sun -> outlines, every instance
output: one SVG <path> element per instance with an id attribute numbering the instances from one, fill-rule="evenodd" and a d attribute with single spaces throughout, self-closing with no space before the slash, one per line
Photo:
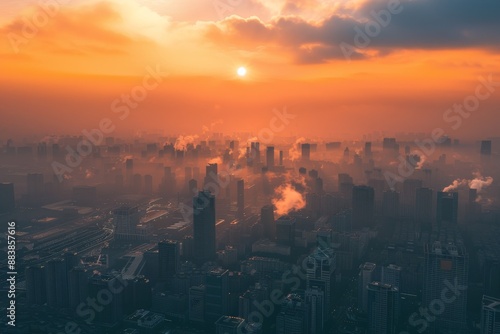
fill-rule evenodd
<path id="1" fill-rule="evenodd" d="M 245 67 L 239 67 L 237 70 L 237 72 L 238 76 L 243 77 L 247 74 L 247 71 Z"/>

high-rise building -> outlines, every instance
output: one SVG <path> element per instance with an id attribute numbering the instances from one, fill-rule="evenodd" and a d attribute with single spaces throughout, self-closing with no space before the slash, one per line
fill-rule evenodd
<path id="1" fill-rule="evenodd" d="M 307 333 L 313 334 L 322 333 L 324 329 L 325 320 L 328 315 L 325 312 L 325 293 L 320 287 L 314 286 L 306 290 L 305 295 L 305 300 L 309 308 L 308 313 L 309 332 Z"/>
<path id="2" fill-rule="evenodd" d="M 200 191 L 197 196 L 194 197 L 193 202 L 193 235 L 194 239 L 193 250 L 193 256 L 195 261 L 201 264 L 207 261 L 214 260 L 216 255 L 216 232 L 215 197 L 208 191 Z"/>
<path id="3" fill-rule="evenodd" d="M 365 145 L 365 150 L 364 152 L 366 157 L 371 157 L 372 155 L 372 143 L 370 142 L 366 142 Z"/>
<path id="4" fill-rule="evenodd" d="M 204 181 L 204 189 L 207 189 L 207 187 L 212 186 L 218 182 L 218 164 L 216 163 L 209 163 L 206 167 L 206 173 Z M 210 189 L 213 190 L 213 189 L 214 188 Z"/>
<path id="5" fill-rule="evenodd" d="M 179 271 L 180 267 L 180 244 L 176 241 L 169 240 L 165 240 L 158 243 L 158 249 L 159 271 L 159 277 L 160 281 L 164 282 L 170 279 Z"/>
<path id="6" fill-rule="evenodd" d="M 240 178 L 237 182 L 237 215 L 239 219 L 245 218 L 244 217 L 244 209 L 245 205 L 244 198 L 244 180 Z"/>
<path id="7" fill-rule="evenodd" d="M 274 154 L 274 147 L 272 146 L 268 146 L 266 149 L 266 163 L 269 170 L 271 170 L 273 169 L 275 165 Z"/>
<path id="8" fill-rule="evenodd" d="M 121 206 L 113 211 L 114 215 L 115 231 L 115 238 L 118 240 L 133 240 L 136 238 L 137 234 L 136 228 L 140 221 L 140 215 L 138 207 L 134 207 L 126 205 Z"/>
<path id="9" fill-rule="evenodd" d="M 67 307 L 69 303 L 69 298 L 68 279 L 66 263 L 63 259 L 59 258 L 50 260 L 46 265 L 46 276 L 45 280 L 46 282 L 47 304 L 52 307 L 60 308 Z"/>
<path id="10" fill-rule="evenodd" d="M 296 222 L 294 218 L 286 216 L 281 216 L 276 222 L 276 238 L 278 243 L 284 245 L 289 246 L 293 246 L 295 241 L 295 230 Z"/>
<path id="11" fill-rule="evenodd" d="M 436 220 L 437 227 L 441 227 L 442 225 L 449 224 L 456 225 L 458 221 L 458 192 L 438 192 L 437 197 Z"/>
<path id="12" fill-rule="evenodd" d="M 306 279 L 306 287 L 310 289 L 314 288 L 323 291 L 324 295 L 324 302 L 323 307 L 325 314 L 329 314 L 331 303 L 333 299 L 334 275 L 336 268 L 336 256 L 332 249 L 323 244 L 323 246 L 315 249 L 307 258 Z"/>
<path id="13" fill-rule="evenodd" d="M 200 285 L 198 286 L 194 286 L 189 289 L 189 320 L 193 322 L 200 322 L 200 323 L 205 321 L 205 290 L 206 290 L 204 285 Z"/>
<path id="14" fill-rule="evenodd" d="M 482 301 L 481 320 L 481 334 L 500 334 L 500 299 L 484 295 Z"/>
<path id="15" fill-rule="evenodd" d="M 372 282 L 367 286 L 368 294 L 367 298 L 368 302 L 368 321 L 369 333 L 376 334 L 392 334 L 396 333 L 396 329 L 398 324 L 400 308 L 399 303 L 400 297 L 398 288 L 390 285 L 377 282 Z"/>
<path id="16" fill-rule="evenodd" d="M 228 313 L 228 271 L 220 268 L 208 272 L 205 278 L 205 321 L 212 325 L 222 316 Z"/>
<path id="17" fill-rule="evenodd" d="M 302 160 L 307 161 L 311 160 L 310 159 L 311 145 L 307 143 L 303 143 L 302 145 L 301 143 L 301 154 Z"/>
<path id="18" fill-rule="evenodd" d="M 241 318 L 228 316 L 221 316 L 216 322 L 216 334 L 239 334 L 244 332 L 244 330 L 245 320 Z"/>
<path id="19" fill-rule="evenodd" d="M 274 220 L 274 209 L 272 205 L 267 205 L 261 208 L 261 222 L 263 226 L 264 236 L 270 240 L 274 240 L 275 238 L 276 228 Z"/>
<path id="20" fill-rule="evenodd" d="M 433 193 L 432 189 L 428 188 L 418 188 L 416 191 L 416 214 L 415 216 L 416 226 L 423 230 L 428 231 L 432 230 L 433 214 Z"/>
<path id="21" fill-rule="evenodd" d="M 373 226 L 374 208 L 374 189 L 370 187 L 366 186 L 355 186 L 352 191 L 352 220 L 354 229 L 359 229 L 365 227 L 369 227 Z"/>
<path id="22" fill-rule="evenodd" d="M 30 305 L 43 305 L 46 301 L 46 270 L 45 266 L 41 265 L 37 265 L 25 268 L 26 286 L 26 290 L 27 300 Z"/>
<path id="23" fill-rule="evenodd" d="M 14 186 L 13 183 L 0 183 L 0 214 L 6 213 L 11 211 L 15 209 L 15 205 Z"/>
<path id="24" fill-rule="evenodd" d="M 87 270 L 82 267 L 75 267 L 69 271 L 68 276 L 69 304 L 70 308 L 74 309 L 82 302 L 87 298 L 88 292 L 88 281 L 90 274 Z"/>
<path id="25" fill-rule="evenodd" d="M 469 261 L 468 254 L 463 246 L 451 243 L 445 244 L 437 241 L 431 244 L 426 244 L 423 277 L 424 277 L 422 298 L 422 305 L 434 305 L 435 300 L 443 299 L 443 291 L 449 291 L 446 297 L 448 301 L 445 306 L 436 309 L 440 311 L 434 322 L 429 325 L 429 331 L 438 333 L 443 330 L 453 331 L 460 334 L 466 327 L 466 316 L 467 294 Z M 453 291 L 449 290 L 453 287 Z"/>
<path id="26" fill-rule="evenodd" d="M 380 282 L 384 284 L 388 284 L 399 289 L 401 292 L 401 284 L 402 267 L 393 264 L 389 264 L 391 265 L 381 267 Z"/>
<path id="27" fill-rule="evenodd" d="M 100 312 L 95 312 L 95 317 L 92 322 L 97 325 L 109 328 L 116 328 L 123 316 L 123 303 L 124 289 L 119 288 L 123 286 L 118 277 L 107 275 L 95 275 L 89 279 L 88 288 L 89 298 L 102 298 L 102 291 L 108 291 L 111 295 L 110 287 L 113 287 L 113 291 L 112 298 L 105 303 L 102 304 Z"/>
<path id="28" fill-rule="evenodd" d="M 481 146 L 480 151 L 481 155 L 486 156 L 491 156 L 492 150 L 492 141 L 490 140 L 483 140 L 485 141 L 481 141 Z"/>
<path id="29" fill-rule="evenodd" d="M 34 173 L 27 175 L 27 198 L 29 203 L 33 205 L 38 205 L 43 202 L 44 188 L 44 179 L 43 174 Z"/>
<path id="30" fill-rule="evenodd" d="M 279 165 L 282 166 L 283 166 L 283 152 L 281 149 L 279 152 Z"/>
<path id="31" fill-rule="evenodd" d="M 299 294 L 290 294 L 282 301 L 281 310 L 276 319 L 276 334 L 300 334 L 307 333 L 309 327 L 308 324 L 308 306 L 303 297 Z"/>
<path id="32" fill-rule="evenodd" d="M 361 265 L 359 269 L 360 269 L 358 277 L 358 302 L 359 306 L 364 312 L 368 312 L 368 294 L 367 285 L 376 280 L 376 264 L 367 262 Z"/>
<path id="33" fill-rule="evenodd" d="M 403 216 L 408 219 L 415 220 L 416 193 L 417 189 L 422 188 L 423 184 L 422 180 L 416 179 L 405 179 L 403 183 L 402 202 Z"/>

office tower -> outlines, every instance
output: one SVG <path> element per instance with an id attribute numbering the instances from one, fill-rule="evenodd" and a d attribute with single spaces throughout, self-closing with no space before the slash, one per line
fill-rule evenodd
<path id="1" fill-rule="evenodd" d="M 350 175 L 341 173 L 342 174 L 338 174 L 338 190 L 344 197 L 345 198 L 350 200 L 352 197 L 352 193 L 354 185 L 353 183 L 353 179 Z"/>
<path id="2" fill-rule="evenodd" d="M 310 159 L 310 155 L 311 149 L 310 144 L 306 143 L 302 144 L 301 145 L 301 154 L 302 160 L 307 161 L 311 160 Z"/>
<path id="3" fill-rule="evenodd" d="M 309 327 L 308 324 L 308 317 L 307 315 L 308 307 L 303 297 L 298 294 L 290 294 L 282 301 L 281 310 L 276 319 L 276 334 L 302 334 L 307 333 Z"/>
<path id="4" fill-rule="evenodd" d="M 492 150 L 492 141 L 490 140 L 483 140 L 485 141 L 481 141 L 481 145 L 480 152 L 482 156 L 491 156 Z"/>
<path id="5" fill-rule="evenodd" d="M 82 302 L 87 298 L 88 292 L 88 280 L 90 276 L 90 272 L 85 269 L 81 267 L 75 267 L 69 271 L 68 276 L 69 305 L 70 308 L 74 309 Z"/>
<path id="6" fill-rule="evenodd" d="M 274 166 L 275 166 L 274 151 L 274 147 L 272 146 L 268 146 L 266 149 L 266 164 L 269 170 L 273 170 Z"/>
<path id="7" fill-rule="evenodd" d="M 329 245 L 324 245 L 315 249 L 307 258 L 306 277 L 306 288 L 319 290 L 324 293 L 324 299 L 323 308 L 324 314 L 330 314 L 330 307 L 333 299 L 334 275 L 336 268 L 336 256 L 332 249 L 327 247 Z M 317 323 L 318 327 L 321 323 Z"/>
<path id="8" fill-rule="evenodd" d="M 294 218 L 286 216 L 281 216 L 276 222 L 276 238 L 278 243 L 283 245 L 290 246 L 294 246 L 295 236 L 295 230 L 296 222 Z"/>
<path id="9" fill-rule="evenodd" d="M 281 149 L 279 152 L 279 165 L 282 166 L 283 166 L 283 152 Z"/>
<path id="10" fill-rule="evenodd" d="M 263 226 L 263 229 L 264 237 L 274 241 L 275 237 L 275 234 L 276 228 L 274 220 L 274 209 L 272 205 L 267 205 L 261 208 L 261 222 Z"/>
<path id="11" fill-rule="evenodd" d="M 195 322 L 205 322 L 205 285 L 200 285 L 198 286 L 192 286 L 189 290 L 189 320 Z"/>
<path id="12" fill-rule="evenodd" d="M 89 298 L 98 298 L 105 299 L 107 303 L 102 303 L 100 312 L 95 312 L 95 317 L 92 322 L 92 323 L 109 328 L 115 328 L 121 320 L 123 315 L 123 307 L 124 285 L 119 278 L 111 275 L 95 275 L 89 279 L 88 286 Z M 107 291 L 107 293 L 103 293 L 103 291 Z M 112 287 L 112 292 L 110 288 L 110 287 Z"/>
<path id="13" fill-rule="evenodd" d="M 500 334 L 500 299 L 484 295 L 483 294 L 482 302 L 481 317 L 481 334 Z"/>
<path id="14" fill-rule="evenodd" d="M 392 334 L 396 333 L 396 329 L 398 324 L 400 308 L 399 304 L 400 296 L 398 288 L 394 287 L 389 284 L 385 284 L 378 282 L 372 282 L 367 286 L 368 294 L 367 298 L 368 300 L 368 323 L 369 333 L 376 334 Z"/>
<path id="15" fill-rule="evenodd" d="M 45 275 L 46 286 L 47 304 L 52 307 L 62 308 L 68 306 L 69 300 L 68 278 L 66 264 L 64 260 L 60 258 L 49 261 L 46 265 L 46 277 Z"/>
<path id="16" fill-rule="evenodd" d="M 425 231 L 432 231 L 433 214 L 433 193 L 432 189 L 428 188 L 418 188 L 416 191 L 416 226 Z"/>
<path id="17" fill-rule="evenodd" d="M 160 281 L 165 282 L 172 278 L 180 269 L 180 245 L 177 241 L 167 240 L 158 243 L 158 249 L 159 271 L 159 277 Z"/>
<path id="18" fill-rule="evenodd" d="M 308 311 L 309 333 L 311 334 L 322 333 L 324 329 L 325 317 L 329 316 L 325 312 L 325 293 L 320 287 L 314 286 L 306 290 L 305 295 L 305 300 L 309 308 Z"/>
<path id="19" fill-rule="evenodd" d="M 148 175 L 150 174 L 144 176 L 144 193 L 147 195 L 152 195 L 153 191 L 153 179 L 152 175 Z"/>
<path id="20" fill-rule="evenodd" d="M 389 265 L 381 267 L 380 280 L 381 283 L 391 285 L 392 287 L 396 287 L 400 291 L 401 291 L 402 269 L 402 267 L 392 264 Z"/>
<path id="21" fill-rule="evenodd" d="M 383 193 L 383 214 L 384 218 L 393 220 L 398 218 L 399 216 L 399 209 L 400 205 L 399 198 L 399 193 L 393 190 L 388 190 Z"/>
<path id="22" fill-rule="evenodd" d="M 44 190 L 44 181 L 43 174 L 34 173 L 27 175 L 27 196 L 28 202 L 32 205 L 38 205 L 43 202 Z"/>
<path id="23" fill-rule="evenodd" d="M 414 179 L 405 179 L 403 183 L 402 201 L 403 211 L 403 215 L 404 217 L 412 220 L 415 219 L 416 192 L 418 188 L 422 188 L 423 184 L 422 180 Z"/>
<path id="24" fill-rule="evenodd" d="M 11 211 L 15 209 L 15 205 L 14 186 L 13 183 L 0 183 L 0 214 L 6 213 Z"/>
<path id="25" fill-rule="evenodd" d="M 228 313 L 228 271 L 220 268 L 218 269 L 214 269 L 207 273 L 205 280 L 205 319 L 208 324 L 212 325 L 222 316 Z"/>
<path id="26" fill-rule="evenodd" d="M 244 333 L 244 330 L 245 320 L 237 317 L 223 316 L 217 320 L 216 325 L 216 334 L 239 334 Z"/>
<path id="27" fill-rule="evenodd" d="M 373 225 L 374 205 L 374 189 L 370 187 L 366 186 L 354 186 L 352 194 L 352 206 L 353 214 L 352 212 L 353 229 L 360 229 L 364 227 L 370 227 Z"/>
<path id="28" fill-rule="evenodd" d="M 362 265 L 358 268 L 360 269 L 358 277 L 358 302 L 359 306 L 364 312 L 368 312 L 368 294 L 367 285 L 376 280 L 376 264 L 367 262 Z"/>
<path id="29" fill-rule="evenodd" d="M 372 155 L 372 143 L 370 142 L 366 142 L 365 145 L 365 152 L 364 152 L 366 157 L 371 157 Z"/>
<path id="30" fill-rule="evenodd" d="M 237 216 L 240 220 L 244 218 L 244 209 L 245 205 L 244 198 L 244 180 L 240 178 L 237 182 Z"/>
<path id="31" fill-rule="evenodd" d="M 437 195 L 436 221 L 437 226 L 440 227 L 445 224 L 449 224 L 456 225 L 458 220 L 458 192 L 438 192 Z"/>
<path id="32" fill-rule="evenodd" d="M 424 277 L 422 297 L 422 305 L 434 305 L 431 309 L 435 309 L 440 312 L 433 323 L 429 325 L 429 330 L 437 332 L 444 330 L 450 330 L 459 333 L 466 327 L 466 312 L 469 260 L 468 255 L 462 245 L 456 245 L 452 243 L 442 244 L 438 240 L 431 244 L 426 244 L 424 250 L 425 254 L 423 278 Z M 435 306 L 435 300 L 443 299 L 443 291 L 447 291 L 446 298 L 447 304 L 440 306 Z M 449 290 L 453 287 L 453 291 Z"/>
<path id="33" fill-rule="evenodd" d="M 136 237 L 136 228 L 140 221 L 140 215 L 138 207 L 132 207 L 127 205 L 123 205 L 113 211 L 114 216 L 115 230 L 115 238 L 118 240 L 134 240 Z"/>
<path id="34" fill-rule="evenodd" d="M 206 174 L 204 180 L 204 189 L 207 189 L 208 186 L 212 187 L 211 189 L 212 191 L 214 186 L 217 186 L 218 182 L 218 164 L 216 163 L 211 163 L 213 164 L 208 164 L 206 167 Z"/>
<path id="35" fill-rule="evenodd" d="M 46 273 L 45 275 L 46 268 L 42 265 L 36 265 L 25 268 L 26 286 L 26 290 L 27 300 L 29 304 L 34 305 L 43 305 L 46 301 Z"/>
<path id="36" fill-rule="evenodd" d="M 215 259 L 216 245 L 216 231 L 215 223 L 216 225 L 215 210 L 215 198 L 209 191 L 200 191 L 197 196 L 194 197 L 193 202 L 193 234 L 194 238 L 193 251 L 194 260 L 200 264 Z"/>

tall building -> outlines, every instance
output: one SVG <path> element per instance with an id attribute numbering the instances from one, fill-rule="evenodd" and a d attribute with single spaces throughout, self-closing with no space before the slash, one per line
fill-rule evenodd
<path id="1" fill-rule="evenodd" d="M 481 320 L 481 334 L 500 334 L 500 299 L 484 295 L 482 301 Z"/>
<path id="2" fill-rule="evenodd" d="M 30 305 L 43 305 L 46 301 L 46 276 L 45 272 L 46 270 L 45 266 L 41 265 L 37 265 L 25 268 L 26 286 L 26 290 L 27 300 Z"/>
<path id="3" fill-rule="evenodd" d="M 90 278 L 88 285 L 89 298 L 98 298 L 103 295 L 102 291 L 108 291 L 111 295 L 110 287 L 113 287 L 114 292 L 108 303 L 102 303 L 100 312 L 95 312 L 95 317 L 93 321 L 94 324 L 108 328 L 116 328 L 121 320 L 123 315 L 123 303 L 124 289 L 120 290 L 118 289 L 123 285 L 117 277 L 109 275 L 97 275 Z"/>
<path id="4" fill-rule="evenodd" d="M 0 183 L 0 214 L 6 213 L 11 211 L 14 210 L 15 206 L 14 187 L 13 183 Z"/>
<path id="5" fill-rule="evenodd" d="M 427 231 L 432 231 L 433 213 L 433 193 L 432 189 L 428 188 L 418 188 L 416 191 L 416 213 L 415 218 L 416 226 L 420 227 L 420 229 Z"/>
<path id="6" fill-rule="evenodd" d="M 367 286 L 368 294 L 368 321 L 369 333 L 374 334 L 392 334 L 396 333 L 396 329 L 398 324 L 400 308 L 399 303 L 400 297 L 398 288 L 392 286 L 388 284 L 384 284 L 379 282 L 372 282 Z"/>
<path id="7" fill-rule="evenodd" d="M 309 333 L 312 334 L 322 333 L 324 329 L 325 320 L 328 315 L 325 308 L 325 293 L 320 287 L 314 286 L 306 290 L 305 295 L 305 300 L 308 306 L 308 313 Z"/>
<path id="8" fill-rule="evenodd" d="M 423 184 L 422 180 L 416 179 L 405 179 L 403 183 L 402 201 L 403 207 L 403 215 L 404 217 L 412 220 L 415 219 L 415 215 L 416 195 L 417 189 L 422 188 Z"/>
<path id="9" fill-rule="evenodd" d="M 388 284 L 399 289 L 401 292 L 401 282 L 402 268 L 399 266 L 392 264 L 391 264 L 387 266 L 383 266 L 381 269 L 381 273 L 380 282 L 384 284 Z"/>
<path id="10" fill-rule="evenodd" d="M 275 239 L 276 227 L 274 219 L 274 209 L 272 205 L 267 205 L 261 208 L 261 222 L 263 226 L 264 236 L 270 240 L 274 240 Z"/>
<path id="11" fill-rule="evenodd" d="M 207 186 L 217 184 L 218 180 L 218 164 L 216 163 L 209 163 L 206 167 L 206 173 L 204 181 L 204 189 L 207 189 Z"/>
<path id="12" fill-rule="evenodd" d="M 365 148 L 364 152 L 366 157 L 371 157 L 372 155 L 372 143 L 370 142 L 366 142 L 365 144 Z"/>
<path id="13" fill-rule="evenodd" d="M 376 280 L 376 264 L 367 262 L 361 265 L 359 269 L 360 269 L 358 277 L 358 302 L 359 306 L 364 312 L 368 312 L 368 294 L 367 285 Z"/>
<path id="14" fill-rule="evenodd" d="M 180 267 L 180 245 L 177 241 L 167 240 L 158 243 L 158 249 L 159 271 L 159 277 L 160 281 L 164 282 L 170 279 L 179 271 Z"/>
<path id="15" fill-rule="evenodd" d="M 460 334 L 466 327 L 466 315 L 467 295 L 469 260 L 468 255 L 462 245 L 456 245 L 452 243 L 442 244 L 438 241 L 431 244 L 426 244 L 423 277 L 424 277 L 422 298 L 422 305 L 434 305 L 435 300 L 443 299 L 443 291 L 448 291 L 447 298 L 445 306 L 437 309 L 442 311 L 432 324 L 429 325 L 429 331 L 438 333 L 443 330 L 450 330 Z M 449 291 L 452 287 L 454 291 Z"/>
<path id="16" fill-rule="evenodd" d="M 115 229 L 115 238 L 118 240 L 135 240 L 137 235 L 136 228 L 140 221 L 140 215 L 138 207 L 134 207 L 126 205 L 121 206 L 113 211 L 114 215 Z"/>
<path id="17" fill-rule="evenodd" d="M 244 180 L 240 178 L 237 182 L 237 215 L 239 219 L 245 218 L 244 217 L 244 209 L 245 205 L 244 198 Z"/>
<path id="18" fill-rule="evenodd" d="M 216 325 L 216 329 L 215 333 L 218 334 L 238 334 L 246 332 L 244 330 L 245 320 L 241 318 L 228 316 L 222 316 L 217 320 Z"/>
<path id="19" fill-rule="evenodd" d="M 192 286 L 189 290 L 189 320 L 193 322 L 199 322 L 201 323 L 205 321 L 205 290 L 206 290 L 204 285 L 200 285 L 198 286 Z"/>
<path id="20" fill-rule="evenodd" d="M 400 201 L 399 200 L 399 193 L 393 190 L 388 190 L 383 193 L 383 214 L 384 218 L 393 220 L 398 218 L 399 216 Z"/>
<path id="21" fill-rule="evenodd" d="M 491 156 L 492 150 L 492 141 L 490 140 L 483 140 L 485 141 L 481 141 L 481 146 L 480 151 L 481 155 L 486 156 Z"/>
<path id="22" fill-rule="evenodd" d="M 373 226 L 374 210 L 374 189 L 370 187 L 366 186 L 355 186 L 352 191 L 352 221 L 354 229 L 359 229 L 365 227 L 369 227 Z"/>
<path id="23" fill-rule="evenodd" d="M 336 268 L 336 256 L 332 249 L 323 246 L 315 249 L 312 254 L 309 255 L 307 259 L 306 278 L 306 289 L 318 289 L 324 292 L 324 300 L 323 309 L 325 314 L 329 314 L 331 303 L 333 299 L 334 275 Z"/>
<path id="24" fill-rule="evenodd" d="M 268 146 L 266 149 L 266 161 L 268 169 L 271 170 L 273 169 L 275 165 L 274 152 L 274 147 L 272 146 Z"/>
<path id="25" fill-rule="evenodd" d="M 27 198 L 29 203 L 33 205 L 38 205 L 43 202 L 44 190 L 44 179 L 43 174 L 34 173 L 27 175 Z"/>
<path id="26" fill-rule="evenodd" d="M 278 243 L 284 245 L 289 246 L 293 246 L 295 241 L 295 230 L 296 222 L 294 218 L 286 216 L 281 216 L 276 222 L 276 238 Z"/>
<path id="27" fill-rule="evenodd" d="M 443 225 L 448 224 L 456 225 L 458 221 L 458 192 L 438 192 L 437 197 L 436 219 L 436 223 L 438 227 Z"/>
<path id="28" fill-rule="evenodd" d="M 205 321 L 212 326 L 221 316 L 228 314 L 228 288 L 229 290 L 228 281 L 228 271 L 220 268 L 208 272 L 205 278 Z"/>
<path id="29" fill-rule="evenodd" d="M 66 263 L 62 258 L 50 260 L 46 265 L 46 277 L 45 281 L 46 281 L 47 304 L 52 307 L 60 308 L 67 307 L 69 303 L 69 298 L 68 279 Z"/>
<path id="30" fill-rule="evenodd" d="M 307 317 L 308 308 L 307 304 L 302 296 L 298 294 L 290 294 L 282 301 L 281 310 L 276 319 L 276 334 L 300 334 L 307 333 L 309 327 L 308 324 L 308 315 Z"/>
<path id="31" fill-rule="evenodd" d="M 193 235 L 194 239 L 193 250 L 193 254 L 194 260 L 200 264 L 215 259 L 216 253 L 216 231 L 215 198 L 209 191 L 200 191 L 197 196 L 194 197 L 193 202 Z"/>
<path id="32" fill-rule="evenodd" d="M 74 309 L 82 302 L 87 298 L 88 292 L 88 281 L 90 274 L 87 270 L 81 267 L 75 267 L 69 271 L 68 276 L 69 303 L 70 308 Z"/>
<path id="33" fill-rule="evenodd" d="M 311 160 L 310 159 L 311 145 L 307 143 L 303 143 L 305 144 L 301 144 L 301 154 L 302 160 L 307 161 Z"/>

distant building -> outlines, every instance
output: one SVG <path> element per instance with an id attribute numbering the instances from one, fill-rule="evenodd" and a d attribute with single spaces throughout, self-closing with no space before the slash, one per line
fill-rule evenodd
<path id="1" fill-rule="evenodd" d="M 266 149 L 266 161 L 268 169 L 271 170 L 273 169 L 275 165 L 275 161 L 274 156 L 275 155 L 273 146 L 268 146 Z"/>
<path id="2" fill-rule="evenodd" d="M 122 206 L 114 210 L 115 236 L 116 240 L 126 241 L 124 240 L 134 241 L 138 239 L 138 235 L 137 228 L 140 222 L 140 215 L 138 207 L 134 207 L 126 205 L 122 205 Z"/>
<path id="3" fill-rule="evenodd" d="M 205 280 L 205 320 L 208 324 L 213 325 L 222 316 L 228 313 L 228 271 L 223 269 L 215 269 L 206 274 Z"/>
<path id="4" fill-rule="evenodd" d="M 485 140 L 481 142 L 481 146 L 480 151 L 481 155 L 486 156 L 491 156 L 492 150 L 492 141 L 490 140 Z"/>
<path id="5" fill-rule="evenodd" d="M 352 211 L 353 209 L 352 217 L 353 229 L 360 229 L 366 227 L 373 227 L 374 209 L 374 189 L 370 187 L 366 186 L 355 186 L 352 191 Z"/>
<path id="6" fill-rule="evenodd" d="M 193 249 L 193 254 L 195 261 L 201 264 L 207 261 L 214 260 L 216 257 L 216 230 L 215 226 L 216 222 L 215 211 L 215 198 L 209 191 L 200 191 L 197 196 L 193 198 L 193 234 L 194 238 Z"/>
<path id="7" fill-rule="evenodd" d="M 368 292 L 367 288 L 370 283 L 376 280 L 376 264 L 367 262 L 360 266 L 359 270 L 360 268 L 358 279 L 358 302 L 359 306 L 364 312 L 368 312 Z"/>
<path id="8" fill-rule="evenodd" d="M 448 224 L 456 225 L 458 221 L 458 192 L 438 192 L 437 197 L 436 222 L 437 226 L 440 227 L 443 225 Z"/>
<path id="9" fill-rule="evenodd" d="M 310 159 L 311 145 L 307 143 L 303 143 L 305 144 L 301 144 L 301 154 L 302 160 L 307 161 L 311 160 Z"/>
<path id="10" fill-rule="evenodd" d="M 296 222 L 294 218 L 286 216 L 281 216 L 276 222 L 276 235 L 277 243 L 283 245 L 293 247 L 295 240 L 295 230 Z"/>
<path id="11" fill-rule="evenodd" d="M 244 196 L 244 180 L 240 178 L 237 182 L 237 215 L 240 219 L 244 218 L 244 209 L 245 205 Z"/>
<path id="12" fill-rule="evenodd" d="M 7 213 L 15 209 L 15 205 L 14 187 L 13 183 L 0 183 L 0 214 Z"/>
<path id="13" fill-rule="evenodd" d="M 206 291 L 204 284 L 199 286 L 194 286 L 189 289 L 189 320 L 195 322 L 201 323 L 205 321 L 205 289 Z"/>
<path id="14" fill-rule="evenodd" d="M 384 284 L 379 282 L 372 282 L 367 286 L 368 294 L 368 321 L 369 333 L 378 334 L 392 334 L 396 333 L 396 329 L 398 324 L 400 308 L 399 304 L 400 296 L 398 288 L 392 286 L 388 284 Z"/>
<path id="15" fill-rule="evenodd" d="M 397 219 L 399 216 L 400 201 L 399 200 L 399 193 L 395 191 L 391 190 L 390 190 L 383 192 L 383 214 L 384 218 L 389 219 Z"/>
<path id="16" fill-rule="evenodd" d="M 309 327 L 308 320 L 308 306 L 303 297 L 298 294 L 289 294 L 284 300 L 281 306 L 281 310 L 276 319 L 276 334 L 300 334 L 307 333 Z"/>
<path id="17" fill-rule="evenodd" d="M 168 240 L 166 241 L 162 241 L 158 243 L 159 277 L 160 281 L 164 282 L 170 279 L 179 271 L 180 267 L 180 244 L 176 241 Z"/>

